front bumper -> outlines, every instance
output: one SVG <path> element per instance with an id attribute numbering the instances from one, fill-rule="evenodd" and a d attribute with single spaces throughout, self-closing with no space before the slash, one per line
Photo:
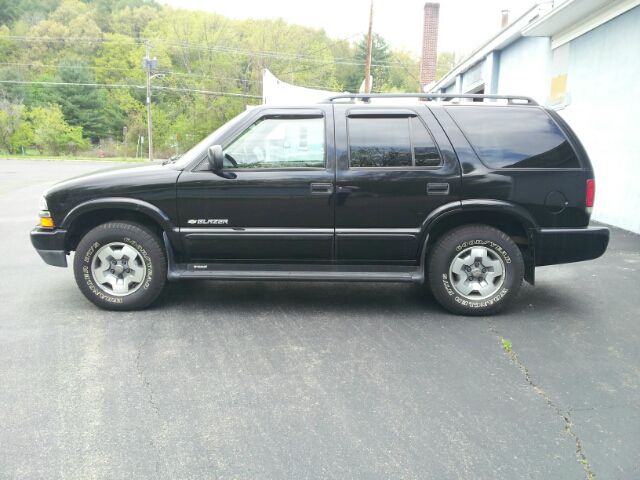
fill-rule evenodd
<path id="1" fill-rule="evenodd" d="M 598 258 L 605 252 L 609 242 L 610 233 L 607 227 L 593 227 L 591 228 L 563 229 L 541 229 L 536 232 L 535 253 L 535 265 L 540 266 L 576 262 Z"/>
<path id="2" fill-rule="evenodd" d="M 67 267 L 67 262 L 65 246 L 65 242 L 66 230 L 50 230 L 37 227 L 30 232 L 31 243 L 38 253 L 45 262 L 50 265 L 62 267 Z"/>

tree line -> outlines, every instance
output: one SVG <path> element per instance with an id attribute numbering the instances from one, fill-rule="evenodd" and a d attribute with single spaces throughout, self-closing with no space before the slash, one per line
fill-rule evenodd
<path id="1" fill-rule="evenodd" d="M 141 138 L 146 136 L 145 79 L 142 62 L 147 47 L 158 60 L 158 77 L 152 81 L 158 89 L 153 91 L 154 144 L 159 158 L 184 151 L 249 105 L 257 103 L 262 92 L 262 69 L 267 68 L 284 81 L 299 85 L 335 91 L 357 91 L 362 81 L 366 51 L 364 35 L 356 30 L 350 38 L 332 39 L 322 30 L 288 23 L 283 20 L 235 20 L 217 14 L 177 9 L 146 0 L 0 0 L 0 150 L 12 153 L 35 151 L 46 154 L 70 154 L 92 150 L 107 155 L 133 155 Z M 416 91 L 419 86 L 419 61 L 410 54 L 392 49 L 382 37 L 375 35 L 372 72 L 374 91 Z"/>

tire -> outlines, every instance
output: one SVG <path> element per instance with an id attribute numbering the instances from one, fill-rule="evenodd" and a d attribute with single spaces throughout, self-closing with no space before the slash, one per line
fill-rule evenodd
<path id="1" fill-rule="evenodd" d="M 453 313 L 472 316 L 493 315 L 507 307 L 516 297 L 521 287 L 524 275 L 524 263 L 521 251 L 509 236 L 496 228 L 484 225 L 467 225 L 453 230 L 443 235 L 436 243 L 429 257 L 428 278 L 433 295 L 442 306 Z"/>
<path id="2" fill-rule="evenodd" d="M 136 223 L 115 221 L 100 225 L 89 231 L 81 240 L 76 249 L 73 266 L 76 283 L 86 298 L 99 307 L 109 310 L 137 310 L 144 309 L 157 299 L 166 284 L 167 272 L 167 261 L 164 249 L 158 237 L 148 229 Z"/>

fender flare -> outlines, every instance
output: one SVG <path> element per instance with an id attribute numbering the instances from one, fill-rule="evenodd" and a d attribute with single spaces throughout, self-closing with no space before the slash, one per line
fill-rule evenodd
<path id="1" fill-rule="evenodd" d="M 526 230 L 532 229 L 536 230 L 539 228 L 531 213 L 521 206 L 508 201 L 501 200 L 481 199 L 476 199 L 472 200 L 462 200 L 462 211 L 495 211 L 513 217 L 521 223 Z"/>
<path id="2" fill-rule="evenodd" d="M 91 200 L 78 204 L 67 213 L 62 222 L 60 228 L 68 230 L 76 219 L 87 212 L 109 208 L 113 208 L 134 211 L 147 215 L 158 223 L 164 231 L 173 234 L 176 230 L 176 228 L 167 214 L 155 205 L 135 198 L 108 197 Z"/>
<path id="3" fill-rule="evenodd" d="M 457 214 L 472 212 L 492 212 L 507 216 L 520 223 L 523 227 L 527 236 L 529 254 L 525 257 L 526 280 L 533 284 L 535 280 L 534 274 L 535 266 L 535 233 L 539 228 L 534 218 L 526 209 L 509 201 L 486 199 L 467 199 L 445 204 L 432 211 L 421 224 L 420 253 L 420 262 L 423 272 L 426 267 L 426 261 L 427 247 L 431 233 L 436 226 L 445 219 Z"/>

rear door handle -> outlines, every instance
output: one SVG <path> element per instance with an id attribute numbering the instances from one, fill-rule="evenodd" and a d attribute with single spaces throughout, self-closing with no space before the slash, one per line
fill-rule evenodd
<path id="1" fill-rule="evenodd" d="M 450 187 L 449 183 L 427 183 L 427 195 L 448 195 L 450 191 Z"/>
<path id="2" fill-rule="evenodd" d="M 331 195 L 333 192 L 333 183 L 311 183 L 310 187 L 312 195 Z"/>

